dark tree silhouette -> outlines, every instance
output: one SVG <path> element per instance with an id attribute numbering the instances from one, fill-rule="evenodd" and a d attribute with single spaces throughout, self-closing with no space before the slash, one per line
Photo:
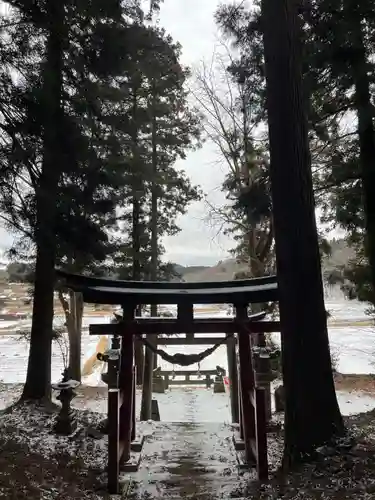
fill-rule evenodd
<path id="1" fill-rule="evenodd" d="M 317 447 L 344 433 L 344 426 L 336 398 L 331 365 L 315 214 L 305 98 L 303 94 L 301 29 L 298 13 L 299 2 L 295 0 L 262 0 L 262 24 L 264 32 L 264 42 L 270 151 L 270 161 L 277 268 L 280 291 L 280 316 L 282 331 L 283 367 L 286 406 L 284 467 L 289 467 L 311 456 Z"/>
<path id="2" fill-rule="evenodd" d="M 54 280 L 57 237 L 51 229 L 55 224 L 58 185 L 62 169 L 63 153 L 61 149 L 61 133 L 63 129 L 64 112 L 62 106 L 62 79 L 64 35 L 64 3 L 48 0 L 45 7 L 46 11 L 47 36 L 45 62 L 43 72 L 43 97 L 45 101 L 43 131 L 43 161 L 39 184 L 36 194 L 36 223 L 35 232 L 36 254 L 33 312 L 27 376 L 23 394 L 23 399 L 50 399 L 52 334 L 53 320 Z"/>

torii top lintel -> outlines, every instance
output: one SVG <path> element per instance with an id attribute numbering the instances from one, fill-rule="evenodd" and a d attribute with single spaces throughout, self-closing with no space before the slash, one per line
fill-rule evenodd
<path id="1" fill-rule="evenodd" d="M 63 280 L 67 287 L 83 294 L 84 301 L 89 303 L 115 305 L 122 305 L 126 303 L 141 304 L 179 304 L 183 303 L 198 304 L 212 304 L 225 303 L 232 304 L 259 303 L 277 301 L 279 295 L 276 275 L 259 278 L 241 280 L 217 282 L 193 282 L 185 283 L 175 282 L 127 281 L 106 279 L 68 273 L 57 269 L 56 273 L 58 278 Z"/>

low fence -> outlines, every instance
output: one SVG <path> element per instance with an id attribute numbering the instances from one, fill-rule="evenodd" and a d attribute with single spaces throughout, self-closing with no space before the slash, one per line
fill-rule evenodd
<path id="1" fill-rule="evenodd" d="M 164 381 L 164 388 L 167 389 L 171 386 L 198 386 L 203 385 L 209 388 L 214 384 L 215 378 L 218 374 L 217 370 L 200 370 L 199 372 L 190 370 L 180 370 L 176 371 L 170 370 L 161 370 L 157 375 L 162 377 Z"/>

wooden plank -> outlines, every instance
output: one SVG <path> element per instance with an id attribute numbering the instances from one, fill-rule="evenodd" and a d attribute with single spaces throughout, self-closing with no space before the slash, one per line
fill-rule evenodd
<path id="1" fill-rule="evenodd" d="M 80 287 L 99 286 L 103 286 L 114 289 L 123 288 L 153 289 L 156 291 L 163 290 L 181 290 L 200 289 L 205 290 L 213 288 L 241 288 L 244 286 L 257 286 L 267 284 L 273 284 L 277 283 L 277 278 L 275 275 L 262 277 L 238 280 L 232 280 L 217 282 L 195 282 L 143 281 L 119 280 L 69 273 L 62 270 L 56 269 L 56 274 L 59 278 L 64 279 L 67 287 L 71 286 Z"/>
<path id="2" fill-rule="evenodd" d="M 166 346 L 173 345 L 177 346 L 186 345 L 212 345 L 219 342 L 223 340 L 223 336 L 221 337 L 214 336 L 210 337 L 195 337 L 192 343 L 189 338 L 183 337 L 158 338 L 158 346 Z"/>
<path id="3" fill-rule="evenodd" d="M 175 385 L 207 385 L 207 381 L 206 379 L 202 379 L 188 380 L 180 379 L 182 380 L 169 380 L 168 384 L 170 385 L 168 386 Z M 212 385 L 213 381 L 211 381 L 211 383 Z"/>
<path id="4" fill-rule="evenodd" d="M 124 336 L 128 334 L 168 334 L 209 333 L 235 333 L 241 330 L 251 334 L 262 333 L 280 332 L 280 322 L 276 321 L 257 321 L 245 320 L 241 322 L 237 320 L 222 318 L 195 319 L 191 324 L 186 322 L 182 323 L 173 318 L 161 318 L 158 320 L 145 319 L 137 319 L 132 322 L 125 321 L 120 323 L 108 324 L 93 324 L 89 326 L 89 331 L 90 335 L 120 335 Z M 194 342 L 199 342 L 199 338 L 194 338 Z M 188 343 L 188 339 L 184 338 L 185 343 Z"/>
<path id="5" fill-rule="evenodd" d="M 169 370 L 163 370 L 158 373 L 162 376 L 184 376 L 188 375 L 193 376 L 198 376 L 198 371 L 196 370 L 175 370 L 177 371 Z M 217 374 L 217 370 L 199 370 L 199 374 L 203 376 L 207 375 L 211 375 L 213 376 Z"/>
<path id="6" fill-rule="evenodd" d="M 251 285 L 238 283 L 238 286 L 222 287 L 217 286 L 212 288 L 174 289 L 144 288 L 134 287 L 92 286 L 66 285 L 75 291 L 82 293 L 84 301 L 88 303 L 111 305 L 120 305 L 125 302 L 130 301 L 136 304 L 178 304 L 182 303 L 205 304 L 231 304 L 239 301 L 243 301 L 254 304 L 278 301 L 279 297 L 278 284 L 274 283 Z"/>

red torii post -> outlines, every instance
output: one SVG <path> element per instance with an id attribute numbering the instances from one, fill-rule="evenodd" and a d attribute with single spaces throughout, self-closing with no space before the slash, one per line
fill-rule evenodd
<path id="1" fill-rule="evenodd" d="M 121 462 L 126 462 L 130 459 L 132 435 L 135 434 L 135 419 L 133 413 L 133 408 L 135 400 L 134 359 L 134 338 L 131 331 L 125 333 L 122 337 L 121 352 L 121 361 L 119 377 L 119 387 L 121 396 L 120 417 L 120 442 L 123 446 L 123 452 L 121 455 Z M 123 307 L 123 320 L 134 321 L 135 313 L 135 307 L 131 306 Z"/>
<path id="2" fill-rule="evenodd" d="M 249 334 L 242 325 L 248 321 L 247 304 L 239 304 L 235 306 L 236 312 L 236 318 L 238 326 L 238 339 L 239 371 L 240 403 L 241 412 L 240 425 L 245 445 L 245 451 L 246 459 L 249 464 L 254 464 L 256 461 L 253 445 L 256 438 L 256 428 L 255 409 L 251 399 L 251 394 L 254 390 L 254 375 L 252 362 L 251 343 L 251 339 Z"/>
<path id="3" fill-rule="evenodd" d="M 131 332 L 122 336 L 121 341 L 120 355 L 118 359 L 111 359 L 111 355 L 109 355 L 108 364 L 108 471 L 108 491 L 112 494 L 118 494 L 120 491 L 119 476 L 121 465 L 130 460 L 132 439 L 136 432 L 135 423 L 135 379 L 134 356 L 134 338 Z M 128 319 L 134 318 L 134 309 L 124 308 L 124 316 Z"/>

